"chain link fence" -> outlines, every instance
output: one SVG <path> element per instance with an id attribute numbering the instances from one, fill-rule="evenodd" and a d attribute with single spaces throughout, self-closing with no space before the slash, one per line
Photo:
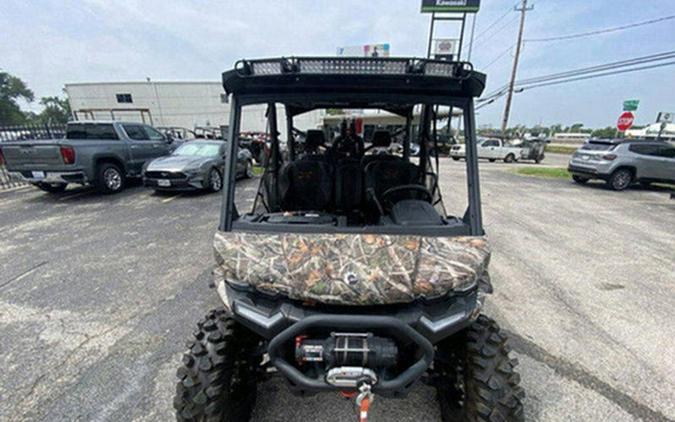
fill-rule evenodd
<path id="1" fill-rule="evenodd" d="M 0 126 L 0 151 L 4 142 L 17 141 L 26 141 L 27 143 L 33 140 L 41 140 L 63 138 L 65 135 L 66 125 L 22 125 L 20 126 Z M 0 157 L 0 191 L 28 185 L 21 177 L 10 175 Z"/>

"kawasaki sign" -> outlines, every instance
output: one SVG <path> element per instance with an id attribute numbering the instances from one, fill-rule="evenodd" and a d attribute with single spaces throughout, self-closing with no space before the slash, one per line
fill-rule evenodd
<path id="1" fill-rule="evenodd" d="M 480 4 L 480 0 L 422 0 L 421 13 L 444 12 L 455 12 L 474 13 L 478 12 Z"/>

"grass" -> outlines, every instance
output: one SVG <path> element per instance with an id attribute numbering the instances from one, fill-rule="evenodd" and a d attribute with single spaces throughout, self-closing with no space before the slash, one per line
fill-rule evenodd
<path id="1" fill-rule="evenodd" d="M 539 177 L 568 179 L 571 178 L 571 174 L 565 168 L 557 167 L 523 167 L 515 170 L 515 173 L 522 175 Z"/>
<path id="2" fill-rule="evenodd" d="M 578 148 L 578 146 L 574 146 L 554 145 L 546 145 L 545 150 L 545 152 L 553 153 L 568 154 L 573 154 Z"/>

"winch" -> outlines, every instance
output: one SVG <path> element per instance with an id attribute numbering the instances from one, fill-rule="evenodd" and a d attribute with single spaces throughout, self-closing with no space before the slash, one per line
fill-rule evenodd
<path id="1" fill-rule="evenodd" d="M 327 369 L 339 366 L 349 366 L 369 368 L 385 368 L 395 366 L 397 362 L 398 349 L 394 341 L 388 338 L 375 336 L 371 333 L 339 333 L 334 332 L 326 339 L 312 339 L 305 336 L 297 336 L 295 340 L 295 358 L 299 365 L 311 362 L 322 362 Z"/>

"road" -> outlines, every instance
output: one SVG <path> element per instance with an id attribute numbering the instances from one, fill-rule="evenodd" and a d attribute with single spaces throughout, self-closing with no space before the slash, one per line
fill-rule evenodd
<path id="1" fill-rule="evenodd" d="M 155 195 L 137 186 L 115 196 L 100 196 L 83 187 L 53 197 L 31 188 L 0 194 L 0 361 L 4 370 L 0 383 L 0 421 L 39 420 L 153 421 L 173 419 L 174 373 L 195 323 L 208 309 L 218 304 L 215 292 L 207 287 L 212 264 L 211 240 L 217 224 L 220 197 L 212 194 Z M 512 173 L 515 165 L 481 162 L 484 221 L 494 248 L 491 271 L 495 289 L 486 310 L 509 334 L 527 395 L 525 406 L 528 420 L 658 421 L 675 419 L 675 360 L 673 344 L 675 312 L 675 203 L 665 191 L 636 189 L 616 194 L 597 185 L 578 186 L 566 180 L 529 178 Z M 280 379 L 262 383 L 254 421 L 353 421 L 352 404 L 328 393 L 301 400 L 289 394 Z M 372 411 L 372 420 L 424 421 L 439 419 L 433 389 L 418 385 L 407 400 L 376 399 Z M 462 163 L 444 159 L 440 173 L 447 210 L 462 213 L 467 200 Z M 239 182 L 239 208 L 249 207 L 258 180 Z M 564 166 L 565 157 L 550 155 L 547 163 Z"/>

